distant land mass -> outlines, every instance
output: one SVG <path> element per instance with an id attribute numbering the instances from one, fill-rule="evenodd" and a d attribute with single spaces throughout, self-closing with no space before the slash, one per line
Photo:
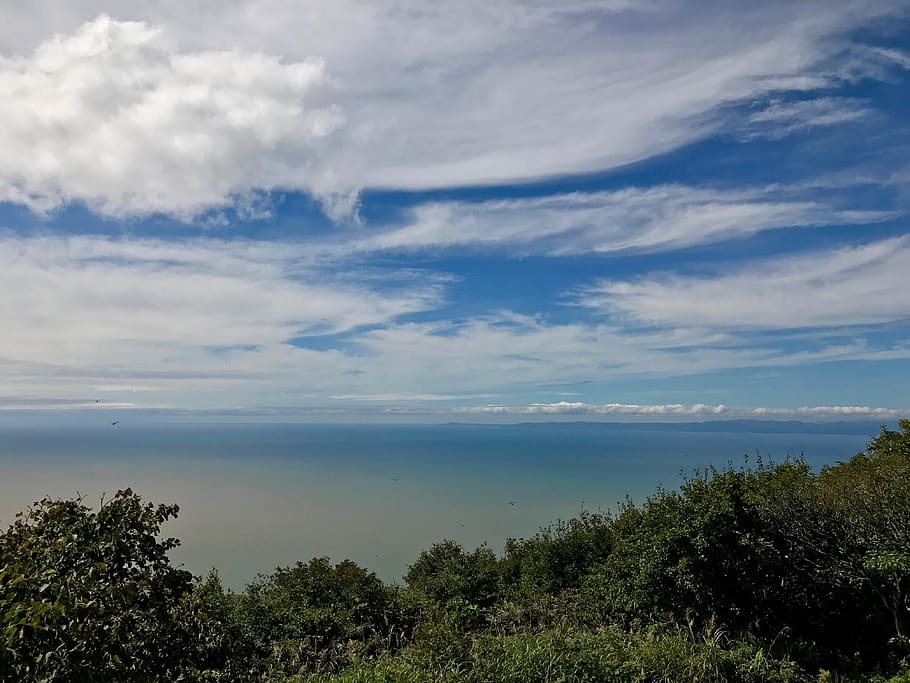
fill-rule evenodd
<path id="1" fill-rule="evenodd" d="M 752 433 L 779 433 L 868 435 L 873 436 L 878 433 L 883 423 L 894 430 L 897 424 L 895 420 L 877 421 L 856 421 L 810 422 L 790 420 L 732 419 L 695 422 L 615 422 L 569 421 L 524 422 L 515 424 L 524 427 L 541 427 L 557 425 L 570 425 L 574 428 L 595 430 L 614 431 L 621 430 L 666 431 Z M 470 424 L 464 423 L 450 422 L 449 425 Z M 480 423 L 473 426 L 487 426 Z"/>

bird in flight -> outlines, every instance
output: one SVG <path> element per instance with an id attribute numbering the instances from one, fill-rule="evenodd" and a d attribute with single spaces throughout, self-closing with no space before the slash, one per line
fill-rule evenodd
<path id="1" fill-rule="evenodd" d="M 390 481 L 397 482 L 400 480 L 400 477 L 394 477 L 390 479 L 392 480 Z"/>
<path id="2" fill-rule="evenodd" d="M 517 501 L 509 501 L 510 506 L 515 506 Z"/>
<path id="3" fill-rule="evenodd" d="M 115 426 L 119 424 L 119 421 L 114 421 L 113 423 L 112 421 L 112 426 Z"/>

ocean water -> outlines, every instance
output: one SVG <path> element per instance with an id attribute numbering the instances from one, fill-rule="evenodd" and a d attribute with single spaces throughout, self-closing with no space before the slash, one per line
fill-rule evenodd
<path id="1" fill-rule="evenodd" d="M 508 536 L 527 536 L 551 521 L 569 518 L 582 510 L 612 509 L 628 495 L 640 503 L 659 484 L 673 488 L 694 468 L 742 462 L 745 455 L 777 460 L 802 455 L 815 467 L 846 459 L 864 448 L 877 429 L 845 429 L 843 434 L 790 432 L 706 431 L 701 427 L 649 428 L 645 426 L 572 424 L 478 425 L 132 424 L 126 419 L 114 428 L 107 422 L 89 426 L 0 425 L 0 525 L 6 526 L 17 511 L 45 495 L 67 497 L 81 492 L 90 503 L 127 485 L 154 502 L 177 502 L 181 507 L 180 517 L 166 525 L 164 531 L 184 541 L 171 557 L 197 574 L 217 567 L 227 585 L 239 589 L 257 574 L 314 557 L 349 558 L 377 572 L 385 581 L 397 581 L 422 549 L 439 540 L 452 538 L 471 548 L 484 542 L 499 552 Z"/>

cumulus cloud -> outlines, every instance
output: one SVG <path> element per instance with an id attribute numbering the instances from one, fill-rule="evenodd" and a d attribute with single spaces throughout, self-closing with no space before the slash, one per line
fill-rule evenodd
<path id="1" fill-rule="evenodd" d="M 684 415 L 688 416 L 721 415 L 728 411 L 725 405 L 714 405 L 696 404 L 692 405 L 670 404 L 649 405 L 612 403 L 608 404 L 593 404 L 561 401 L 553 403 L 536 403 L 525 406 L 478 406 L 458 408 L 455 412 L 499 414 L 558 415 L 596 415 L 600 416 L 615 415 Z"/>
<path id="2" fill-rule="evenodd" d="M 538 403 L 527 405 L 506 406 L 502 405 L 466 406 L 453 409 L 456 413 L 493 416 L 516 415 L 532 416 L 551 415 L 586 416 L 594 418 L 602 418 L 610 416 L 633 417 L 665 416 L 726 419 L 741 418 L 770 419 L 774 418 L 823 420 L 838 419 L 897 419 L 910 415 L 910 409 L 903 409 L 861 406 L 806 406 L 794 408 L 782 407 L 761 407 L 753 408 L 698 404 L 659 404 L 651 405 L 629 404 L 594 404 L 562 401 L 554 403 Z"/>
<path id="3" fill-rule="evenodd" d="M 333 217 L 355 213 L 358 187 L 429 188 L 503 182 L 607 169 L 668 151 L 730 125 L 718 111 L 727 105 L 759 100 L 782 91 L 804 92 L 837 83 L 842 77 L 838 62 L 852 30 L 901 9 L 899 0 L 874 3 L 768 2 L 758 15 L 739 3 L 593 3 L 588 0 L 548 3 L 530 1 L 435 3 L 407 0 L 380 3 L 268 0 L 120 2 L 117 20 L 97 15 L 108 3 L 98 0 L 37 0 L 5 7 L 0 66 L 0 197 L 44 211 L 75 200 L 114 216 L 161 211 L 184 217 L 279 187 L 316 193 Z"/>
<path id="4" fill-rule="evenodd" d="M 794 409 L 780 408 L 756 408 L 751 411 L 753 415 L 760 417 L 789 416 L 796 416 L 818 418 L 871 418 L 892 419 L 903 418 L 910 414 L 910 409 L 899 409 L 863 406 L 805 406 Z"/>
<path id="5" fill-rule="evenodd" d="M 58 35 L 41 43 L 30 56 L 0 58 L 0 197 L 44 212 L 70 202 L 83 202 L 95 211 L 116 217 L 161 212 L 187 218 L 214 207 L 235 205 L 242 213 L 257 209 L 255 192 L 286 186 L 331 194 L 339 188 L 321 185 L 318 145 L 344 121 L 340 110 L 327 98 L 328 82 L 322 60 L 285 63 L 276 57 L 236 50 L 178 52 L 159 29 L 140 22 L 121 22 L 102 15 L 68 35 Z"/>
<path id="6" fill-rule="evenodd" d="M 642 324 L 714 328 L 783 329 L 884 323 L 908 315 L 908 303 L 895 293 L 905 290 L 910 264 L 910 242 L 905 238 L 895 238 L 827 251 L 816 251 L 748 263 L 738 268 L 731 267 L 712 275 L 683 276 L 672 274 L 657 274 L 630 281 L 603 280 L 582 291 L 577 298 L 580 305 Z"/>
<path id="7" fill-rule="evenodd" d="M 388 230 L 377 230 L 371 236 L 347 242 L 337 249 L 346 253 L 395 249 L 412 250 L 462 247 L 480 249 L 507 249 L 511 255 L 544 254 L 557 256 L 622 251 L 661 251 L 743 237 L 766 230 L 791 227 L 874 223 L 892 218 L 897 214 L 887 211 L 839 209 L 826 201 L 798 198 L 784 188 L 723 190 L 675 185 L 587 193 L 577 192 L 530 198 L 476 202 L 430 202 L 417 205 L 404 226 Z"/>

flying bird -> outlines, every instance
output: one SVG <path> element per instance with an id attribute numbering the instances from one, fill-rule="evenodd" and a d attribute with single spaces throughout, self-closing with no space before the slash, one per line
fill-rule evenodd
<path id="1" fill-rule="evenodd" d="M 119 424 L 119 421 L 114 421 L 113 423 L 112 421 L 112 426 L 115 426 Z"/>

